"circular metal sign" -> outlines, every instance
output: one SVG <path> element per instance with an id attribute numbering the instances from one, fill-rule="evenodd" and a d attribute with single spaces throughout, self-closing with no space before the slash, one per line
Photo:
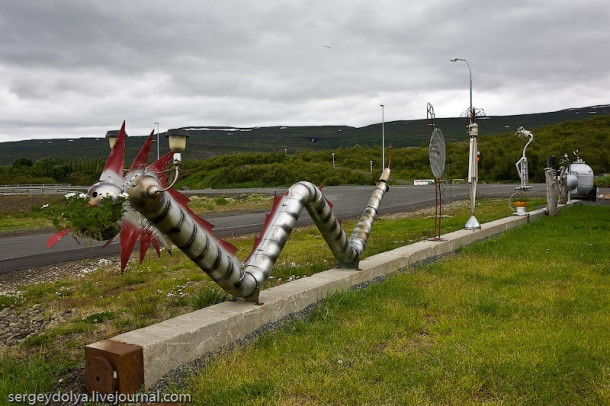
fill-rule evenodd
<path id="1" fill-rule="evenodd" d="M 432 133 L 429 146 L 429 158 L 432 171 L 434 178 L 440 179 L 444 171 L 446 158 L 445 140 L 442 132 L 439 128 L 435 128 Z"/>

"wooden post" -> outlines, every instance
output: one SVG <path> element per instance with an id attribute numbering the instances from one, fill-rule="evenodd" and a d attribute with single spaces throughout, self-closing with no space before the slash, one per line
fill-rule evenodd
<path id="1" fill-rule="evenodd" d="M 555 187 L 554 170 L 551 168 L 546 168 L 545 171 L 546 187 L 547 209 L 547 214 L 550 216 L 555 216 L 557 211 L 557 202 L 555 194 Z"/>
<path id="2" fill-rule="evenodd" d="M 565 174 L 564 173 L 559 181 L 559 193 L 558 191 L 559 197 L 559 204 L 566 204 L 567 202 L 567 195 L 568 197 L 567 188 L 567 175 Z"/>

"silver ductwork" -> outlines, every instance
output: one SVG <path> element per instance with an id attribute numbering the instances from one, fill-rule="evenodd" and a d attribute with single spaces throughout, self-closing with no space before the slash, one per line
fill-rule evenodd
<path id="1" fill-rule="evenodd" d="M 241 263 L 225 244 L 211 233 L 211 228 L 194 218 L 194 214 L 180 204 L 169 192 L 165 191 L 157 177 L 144 172 L 134 175 L 126 186 L 132 207 L 143 215 L 164 234 L 194 262 L 226 291 L 235 297 L 258 302 L 259 292 L 270 274 L 290 234 L 295 226 L 304 207 L 342 267 L 357 268 L 361 255 L 365 249 L 378 208 L 385 192 L 389 189 L 388 184 L 390 169 L 386 168 L 383 172 L 369 201 L 357 225 L 348 239 L 319 188 L 309 182 L 299 182 L 293 185 L 274 206 L 257 241 L 251 254 L 245 262 Z"/>

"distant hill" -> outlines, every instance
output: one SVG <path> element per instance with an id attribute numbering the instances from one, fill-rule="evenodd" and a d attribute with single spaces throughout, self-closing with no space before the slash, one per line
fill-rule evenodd
<path id="1" fill-rule="evenodd" d="M 381 122 L 364 127 L 336 126 L 302 126 L 298 127 L 280 126 L 246 128 L 222 127 L 185 126 L 189 131 L 190 137 L 182 159 L 202 159 L 235 152 L 251 152 L 286 151 L 291 154 L 306 150 L 331 150 L 339 147 L 346 148 L 356 145 L 368 146 L 381 144 Z M 94 138 L 33 140 L 0 143 L 0 165 L 9 166 L 17 157 L 24 157 L 35 161 L 43 157 L 52 156 L 58 158 L 72 159 L 77 157 L 99 159 L 106 159 L 108 155 L 108 147 L 105 138 Z M 542 126 L 586 118 L 595 115 L 610 115 L 610 105 L 602 105 L 562 110 L 554 112 L 504 116 L 491 116 L 479 122 L 481 135 L 497 135 L 508 132 L 514 132 L 520 125 L 529 130 L 534 130 Z M 427 145 L 430 135 L 430 130 L 426 128 L 426 119 L 385 122 L 385 137 L 386 145 L 392 145 L 396 148 Z M 466 118 L 437 118 L 436 123 L 443 132 L 447 142 L 466 139 Z M 126 142 L 126 162 L 131 162 L 144 141 L 145 136 L 130 136 Z M 162 155 L 167 149 L 167 144 L 162 133 L 161 147 Z"/>

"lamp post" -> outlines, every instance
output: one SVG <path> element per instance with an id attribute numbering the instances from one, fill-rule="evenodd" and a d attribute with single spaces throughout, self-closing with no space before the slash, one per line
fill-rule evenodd
<path id="1" fill-rule="evenodd" d="M 332 159 L 333 169 L 335 169 L 335 154 L 336 153 L 332 152 Z"/>
<path id="2" fill-rule="evenodd" d="M 159 122 L 155 122 L 153 123 L 157 125 L 157 160 L 159 160 L 160 156 L 160 149 L 159 132 Z"/>
<path id="3" fill-rule="evenodd" d="M 474 122 L 475 118 L 475 113 L 472 104 L 472 72 L 469 64 L 467 60 L 459 58 L 452 58 L 450 62 L 462 61 L 466 63 L 469 69 L 470 87 L 470 95 L 469 118 L 468 133 L 470 137 L 469 162 L 468 179 L 470 186 L 471 208 L 471 216 L 467 222 L 466 221 L 465 229 L 478 229 L 482 228 L 475 216 L 476 190 L 476 187 L 478 179 L 477 141 L 478 131 L 478 125 Z"/>
<path id="4" fill-rule="evenodd" d="M 181 163 L 181 153 L 186 147 L 187 138 L 189 137 L 187 130 L 183 129 L 171 129 L 167 131 L 166 136 L 169 142 L 169 148 L 174 152 L 173 157 L 173 161 L 175 166 L 179 166 Z"/>
<path id="5" fill-rule="evenodd" d="M 470 85 L 470 103 L 469 112 L 470 122 L 472 123 L 474 120 L 474 115 L 472 101 L 472 74 L 470 66 L 467 60 L 458 58 L 454 58 L 450 60 L 451 62 L 462 61 L 466 63 L 468 67 L 469 71 Z"/>
<path id="6" fill-rule="evenodd" d="M 109 144 L 110 149 L 112 150 L 115 144 L 118 137 L 120 131 L 118 130 L 108 130 L 105 137 L 106 138 Z M 127 133 L 125 133 L 125 137 L 127 137 Z"/>
<path id="7" fill-rule="evenodd" d="M 177 181 L 179 176 L 179 168 L 182 161 L 181 157 L 181 153 L 186 147 L 187 139 L 189 136 L 187 130 L 183 129 L 170 129 L 166 132 L 166 136 L 168 139 L 170 151 L 171 150 L 174 152 L 173 157 L 174 171 L 175 169 L 174 177 L 170 185 L 163 189 L 156 191 L 157 192 L 167 191 L 173 187 Z"/>
<path id="8" fill-rule="evenodd" d="M 105 137 L 106 138 L 109 144 L 110 149 L 112 150 L 116 142 L 119 132 L 118 130 L 108 130 Z"/>
<path id="9" fill-rule="evenodd" d="M 385 149 L 384 130 L 384 106 L 385 105 L 381 104 L 380 105 L 382 112 L 382 171 L 385 167 Z"/>

